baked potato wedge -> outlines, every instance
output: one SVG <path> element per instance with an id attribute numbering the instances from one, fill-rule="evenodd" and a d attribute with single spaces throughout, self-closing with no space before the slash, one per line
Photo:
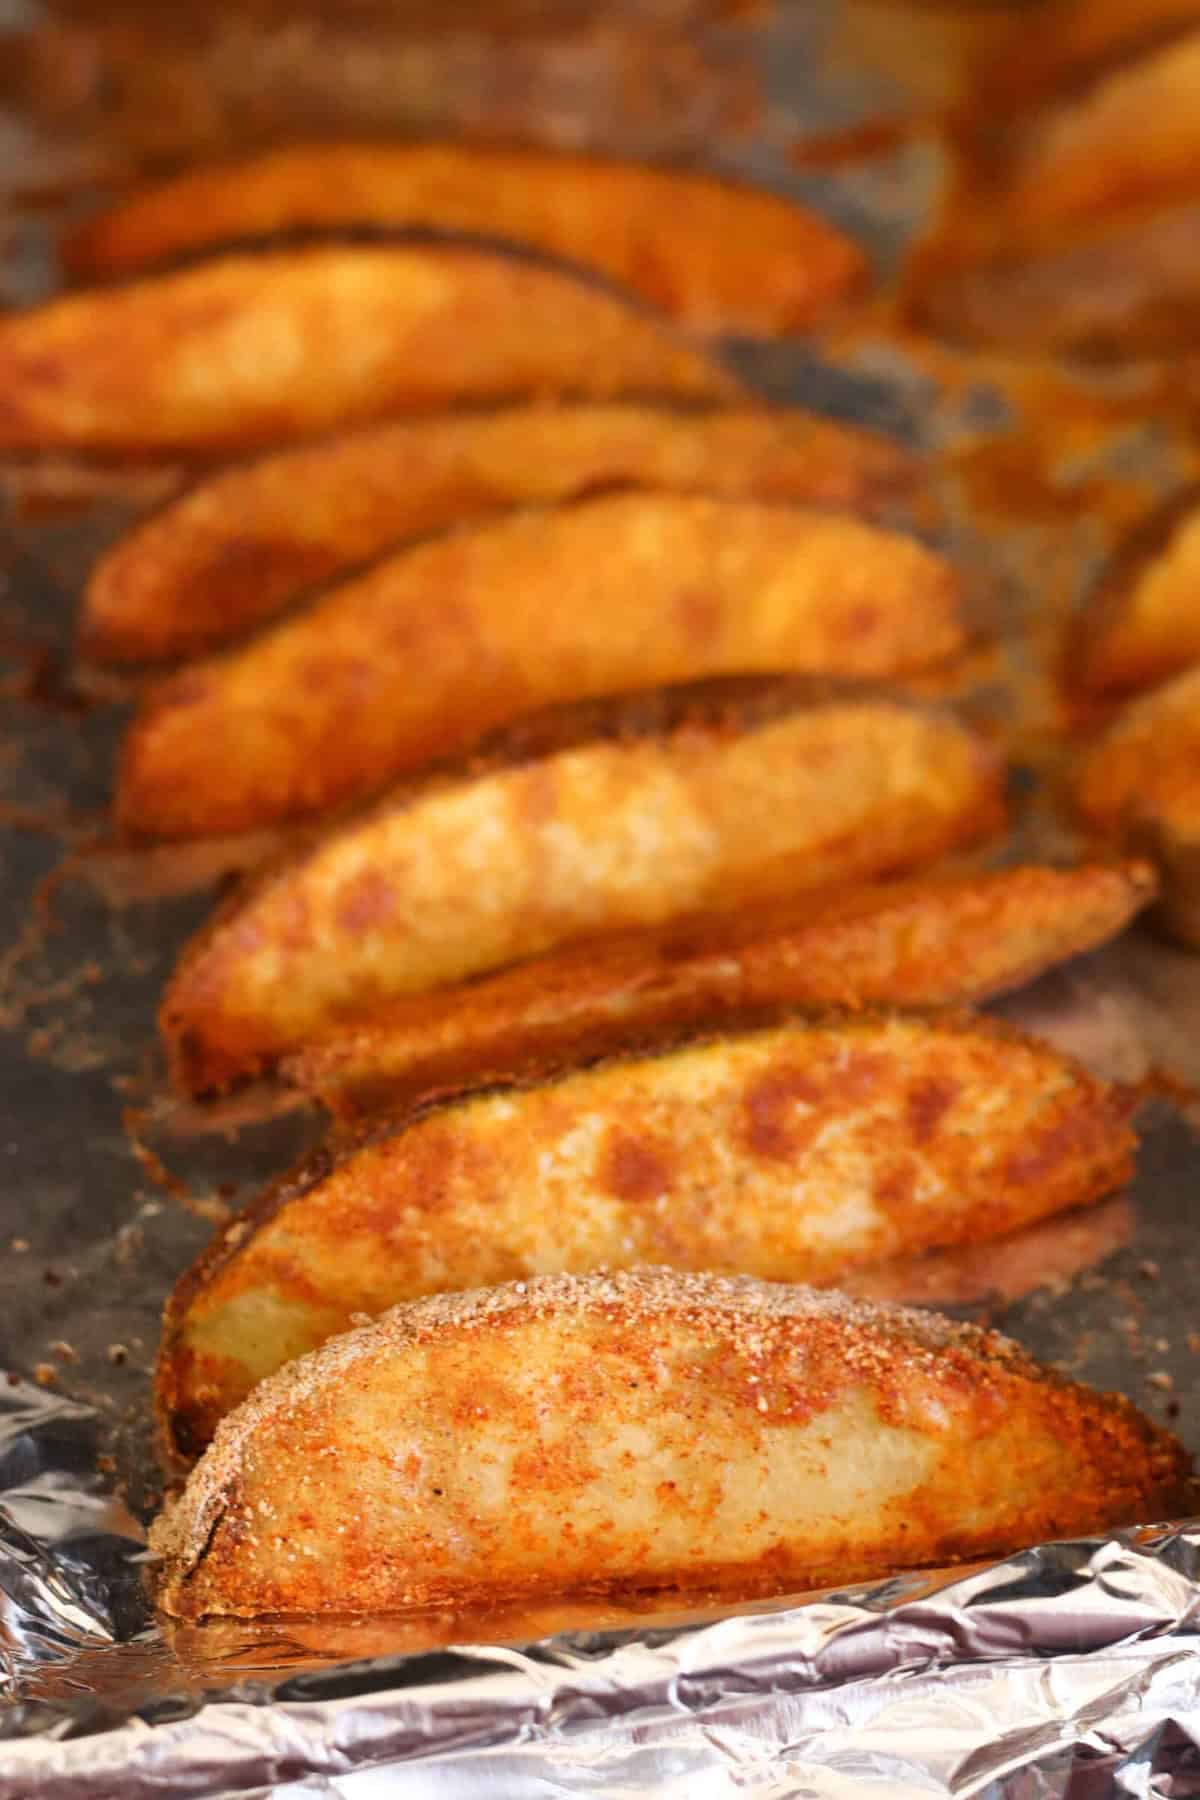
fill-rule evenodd
<path id="1" fill-rule="evenodd" d="M 1200 488 L 1191 486 L 1159 506 L 1128 535 L 1096 585 L 1081 614 L 1073 638 L 1070 671 L 1073 684 L 1086 693 L 1102 696 L 1153 686 L 1200 660 Z"/>
<path id="2" fill-rule="evenodd" d="M 183 951 L 159 1017 L 177 1085 L 196 1094 L 226 1087 L 386 998 L 454 983 L 603 930 L 649 925 L 717 905 L 730 910 L 821 885 L 914 867 L 1003 828 L 1002 767 L 987 747 L 953 715 L 866 693 L 805 700 L 806 689 L 767 683 L 757 699 L 737 690 L 643 697 L 594 709 L 578 722 L 575 747 L 537 749 L 530 726 L 525 759 L 514 761 L 512 743 L 476 769 L 400 791 L 254 878 Z"/>
<path id="3" fill-rule="evenodd" d="M 110 275 L 226 241 L 304 229 L 372 226 L 449 230 L 497 237 L 590 266 L 697 328 L 769 334 L 807 331 L 830 306 L 864 285 L 867 267 L 863 252 L 845 234 L 814 212 L 782 196 L 710 175 L 532 148 L 484 147 L 461 143 L 300 145 L 267 152 L 239 164 L 199 169 L 127 198 L 78 229 L 67 248 L 68 265 L 85 276 Z"/>
<path id="4" fill-rule="evenodd" d="M 157 1394 L 173 1452 L 194 1455 L 258 1380 L 366 1315 L 433 1292 L 469 1289 L 541 1274 L 654 1264 L 830 1285 L 856 1266 L 1002 1234 L 1108 1192 L 1129 1176 L 1133 1141 L 1127 1099 L 1054 1050 L 982 1020 L 864 1017 L 827 1023 L 795 1021 L 575 1070 L 536 1086 L 467 1095 L 380 1128 L 355 1147 L 319 1157 L 277 1185 L 228 1229 L 180 1284 L 167 1310 Z"/>
<path id="5" fill-rule="evenodd" d="M 644 493 L 611 495 L 491 523 L 400 553 L 234 653 L 183 670 L 151 688 L 130 727 L 120 761 L 115 813 L 122 836 L 133 839 L 184 839 L 254 831 L 321 813 L 378 789 L 395 777 L 470 746 L 486 732 L 541 706 L 630 689 L 747 673 L 803 672 L 880 678 L 941 662 L 965 646 L 958 575 L 943 557 L 911 538 L 847 515 L 699 496 Z"/>
<path id="6" fill-rule="evenodd" d="M 212 476 L 132 529 L 98 563 L 86 589 L 80 631 L 81 653 L 98 662 L 148 662 L 192 656 L 239 635 L 312 589 L 400 543 L 520 503 L 552 503 L 607 487 L 645 487 L 870 509 L 911 483 L 916 460 L 888 438 L 800 412 L 686 411 L 612 403 L 529 407 L 390 423 L 266 457 Z"/>
<path id="7" fill-rule="evenodd" d="M 1074 784 L 1075 807 L 1085 827 L 1101 839 L 1157 861 L 1162 879 L 1162 895 L 1158 913 L 1167 929 L 1183 942 L 1200 948 L 1200 669 L 1191 669 L 1155 691 L 1132 702 L 1083 757 Z"/>
<path id="8" fill-rule="evenodd" d="M 543 1071 L 667 1034 L 785 1007 L 932 1006 L 973 1001 L 1022 984 L 1050 966 L 1111 939 L 1155 894 L 1155 876 L 1147 862 L 1120 862 L 1065 869 L 1032 866 L 973 876 L 928 878 L 809 896 L 734 913 L 673 921 L 664 928 L 595 940 L 456 986 L 395 999 L 286 1061 L 284 1074 L 346 1122 L 450 1088 Z"/>
<path id="9" fill-rule="evenodd" d="M 558 393 L 600 398 L 633 391 L 712 401 L 737 392 L 731 376 L 622 299 L 567 274 L 497 253 L 443 245 L 331 242 L 306 247 L 234 254 L 120 286 L 89 290 L 0 318 L 0 450 L 64 449 L 95 453 L 218 453 L 275 444 L 404 411 Z"/>
<path id="10" fill-rule="evenodd" d="M 227 1420 L 178 1501 L 154 1525 L 150 1543 L 162 1560 L 159 1606 L 175 1617 L 385 1613 L 412 1605 L 537 1593 L 588 1594 L 707 1589 L 745 1596 L 839 1583 L 906 1567 L 952 1562 L 1170 1513 L 1189 1471 L 1183 1448 L 1118 1396 L 1100 1395 L 1038 1367 L 1007 1339 L 922 1313 L 879 1309 L 838 1296 L 741 1279 L 651 1271 L 544 1278 L 406 1305 L 281 1370 Z"/>

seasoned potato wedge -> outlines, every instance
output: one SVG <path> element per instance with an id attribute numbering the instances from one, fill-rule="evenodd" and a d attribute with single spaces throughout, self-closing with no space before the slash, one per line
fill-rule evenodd
<path id="1" fill-rule="evenodd" d="M 958 577 L 945 559 L 916 541 L 849 516 L 698 496 L 626 493 L 502 520 L 401 553 L 235 653 L 186 669 L 151 690 L 130 729 L 121 759 L 116 807 L 119 827 L 126 837 L 183 839 L 255 830 L 328 810 L 444 755 L 465 750 L 485 732 L 540 706 L 622 690 L 744 673 L 801 672 L 883 677 L 941 661 L 964 647 Z"/>
<path id="2" fill-rule="evenodd" d="M 1072 682 L 1086 692 L 1105 695 L 1151 686 L 1200 661 L 1200 489 L 1190 487 L 1152 512 L 1127 538 L 1101 578 L 1080 617 L 1070 659 Z"/>
<path id="3" fill-rule="evenodd" d="M 99 562 L 86 591 L 80 636 L 83 653 L 94 660 L 143 662 L 192 655 L 245 631 L 317 585 L 404 541 L 519 503 L 558 501 L 604 487 L 649 487 L 868 508 L 910 483 L 915 460 L 889 439 L 807 414 L 740 410 L 691 412 L 632 405 L 534 406 L 389 424 L 285 452 L 212 476 L 132 530 Z"/>
<path id="4" fill-rule="evenodd" d="M 861 250 L 830 222 L 782 196 L 699 173 L 539 150 L 444 144 L 363 144 L 289 146 L 238 165 L 201 169 L 134 196 L 82 227 L 68 247 L 68 263 L 86 275 L 124 272 L 153 261 L 233 239 L 311 228 L 369 225 L 450 230 L 501 237 L 593 267 L 697 327 L 757 332 L 805 331 L 836 301 L 862 286 L 867 266 Z"/>
<path id="5" fill-rule="evenodd" d="M 725 908 L 920 864 L 1003 827 L 1002 775 L 995 758 L 955 717 L 875 696 L 852 694 L 807 706 L 785 686 L 755 705 L 674 695 L 596 709 L 579 744 L 429 783 L 385 801 L 261 876 L 226 905 L 183 953 L 159 1015 L 178 1085 L 202 1093 L 252 1073 L 380 1000 L 461 980 L 599 931 L 649 925 L 717 904 Z"/>
<path id="6" fill-rule="evenodd" d="M 150 1541 L 163 1560 L 159 1605 L 176 1616 L 386 1612 L 414 1604 L 536 1592 L 593 1593 L 705 1588 L 747 1595 L 832 1584 L 904 1567 L 945 1563 L 1169 1513 L 1187 1479 L 1184 1450 L 1121 1397 L 1096 1394 L 1034 1365 L 1008 1340 L 926 1314 L 880 1309 L 804 1289 L 650 1269 L 633 1274 L 553 1277 L 400 1306 L 369 1327 L 340 1337 L 271 1378 L 224 1425 L 178 1502 L 156 1524 Z"/>
<path id="7" fill-rule="evenodd" d="M 1055 242 L 1073 225 L 1110 216 L 1120 208 L 1197 192 L 1200 161 L 1200 29 L 1158 43 L 1141 56 L 1110 69 L 1083 89 L 1023 119 L 1012 145 L 990 229 L 1015 245 Z"/>
<path id="8" fill-rule="evenodd" d="M 1193 669 L 1130 705 L 1083 758 L 1075 783 L 1075 800 L 1082 822 L 1099 836 L 1158 861 L 1162 877 L 1160 914 L 1167 927 L 1182 941 L 1200 947 L 1200 669 Z"/>
<path id="9" fill-rule="evenodd" d="M 535 394 L 571 393 L 598 398 L 630 391 L 715 400 L 735 392 L 731 376 L 622 300 L 565 274 L 488 251 L 435 245 L 331 244 L 233 255 L 124 286 L 91 290 L 0 319 L 0 450 L 63 448 L 95 452 L 212 452 L 272 444 L 406 410 Z"/>
<path id="10" fill-rule="evenodd" d="M 1156 882 L 1150 864 L 1134 861 L 1066 869 L 1027 867 L 976 876 L 931 878 L 812 896 L 593 941 L 460 985 L 394 1000 L 288 1060 L 284 1071 L 295 1084 L 320 1097 L 337 1117 L 348 1121 L 458 1085 L 539 1072 L 678 1030 L 788 1006 L 926 1006 L 975 1000 L 1031 980 L 1042 970 L 1114 937 L 1153 896 Z"/>
<path id="11" fill-rule="evenodd" d="M 865 1018 L 828 1024 L 795 1022 L 568 1073 L 541 1086 L 471 1095 L 390 1126 L 331 1160 L 323 1157 L 278 1185 L 227 1231 L 177 1289 L 168 1311 L 159 1375 L 160 1406 L 174 1450 L 194 1454 L 257 1381 L 355 1321 L 403 1300 L 534 1275 L 651 1263 L 829 1285 L 857 1265 L 1001 1234 L 1109 1191 L 1130 1173 L 1128 1102 L 1055 1051 L 984 1022 Z"/>

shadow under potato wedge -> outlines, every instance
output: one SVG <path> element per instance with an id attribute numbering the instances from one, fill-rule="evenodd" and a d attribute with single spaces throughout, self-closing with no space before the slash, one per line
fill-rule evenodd
<path id="1" fill-rule="evenodd" d="M 115 805 L 118 830 L 130 839 L 183 839 L 251 831 L 328 811 L 471 743 L 537 707 L 635 688 L 740 674 L 794 672 L 882 678 L 942 663 L 965 647 L 959 576 L 946 559 L 913 539 L 848 515 L 692 495 L 634 492 L 503 519 L 402 552 L 235 651 L 180 671 L 148 690 L 121 753 Z"/>
<path id="2" fill-rule="evenodd" d="M 1097 1394 L 1035 1365 L 1007 1339 L 925 1314 L 880 1309 L 799 1288 L 648 1269 L 639 1273 L 549 1278 L 403 1306 L 280 1371 L 227 1422 L 179 1500 L 155 1523 L 150 1544 L 163 1560 L 159 1606 L 176 1616 L 386 1612 L 433 1601 L 538 1593 L 619 1593 L 704 1587 L 745 1596 L 842 1582 L 905 1567 L 946 1563 L 1169 1513 L 1184 1489 L 1189 1465 L 1181 1445 L 1117 1396 Z"/>
<path id="3" fill-rule="evenodd" d="M 1191 485 L 1154 509 L 1127 535 L 1086 601 L 1072 635 L 1069 675 L 1072 685 L 1083 692 L 1104 696 L 1153 686 L 1200 661 L 1200 486 Z"/>
<path id="4" fill-rule="evenodd" d="M 1093 1201 L 1128 1178 L 1133 1143 L 1127 1098 L 1056 1051 L 985 1021 L 867 1017 L 829 1023 L 794 1021 L 568 1072 L 537 1086 L 470 1094 L 378 1128 L 357 1146 L 317 1158 L 275 1186 L 219 1236 L 207 1256 L 181 1281 L 167 1310 L 157 1389 L 167 1440 L 176 1452 L 195 1454 L 259 1379 L 367 1315 L 422 1296 L 544 1274 L 655 1264 L 830 1285 L 856 1266 L 1003 1234 L 1066 1208 Z"/>
<path id="5" fill-rule="evenodd" d="M 81 653 L 96 661 L 145 662 L 190 656 L 236 637 L 316 586 L 399 544 L 513 505 L 554 502 L 606 487 L 654 487 L 870 510 L 913 484 L 917 459 L 888 438 L 802 412 L 680 410 L 614 403 L 525 407 L 388 424 L 275 455 L 214 475 L 133 528 L 100 560 L 87 586 L 80 630 Z"/>
<path id="6" fill-rule="evenodd" d="M 1098 838 L 1149 858 L 1158 864 L 1163 888 L 1157 914 L 1166 929 L 1183 943 L 1200 948 L 1200 668 L 1195 668 L 1129 704 L 1097 742 L 1084 753 L 1074 777 L 1073 800 L 1080 821 Z"/>
<path id="7" fill-rule="evenodd" d="M 804 332 L 836 303 L 864 287 L 868 265 L 858 245 L 820 215 L 778 194 L 704 173 L 531 148 L 480 147 L 465 143 L 417 144 L 350 143 L 295 146 L 267 152 L 244 162 L 195 170 L 123 201 L 77 230 L 67 247 L 68 266 L 88 276 L 122 273 L 154 261 L 239 238 L 306 229 L 364 225 L 458 231 L 502 238 L 591 267 L 696 328 L 754 333 Z"/>
<path id="8" fill-rule="evenodd" d="M 571 275 L 500 253 L 455 246 L 331 241 L 305 247 L 242 252 L 121 285 L 83 291 L 0 319 L 0 450 L 56 449 L 110 454 L 231 452 L 276 444 L 401 412 L 558 393 L 600 398 L 628 392 L 717 401 L 738 393 L 732 376 L 625 300 Z"/>
<path id="9" fill-rule="evenodd" d="M 870 692 L 814 696 L 811 684 L 741 683 L 606 703 L 532 724 L 474 769 L 409 786 L 323 835 L 238 891 L 184 950 L 164 997 L 159 1022 L 180 1090 L 203 1094 L 253 1074 L 382 1000 L 455 982 L 605 930 L 660 924 L 680 914 L 774 899 L 806 889 L 914 867 L 1004 829 L 1003 765 L 987 744 L 953 715 Z"/>
<path id="10" fill-rule="evenodd" d="M 286 1078 L 322 1100 L 340 1120 L 352 1120 L 453 1087 L 544 1071 L 682 1029 L 716 1027 L 724 1021 L 787 1007 L 933 1006 L 974 1001 L 1029 981 L 1049 966 L 1099 945 L 1119 933 L 1153 896 L 1156 884 L 1151 865 L 1134 861 L 1066 869 L 1032 866 L 980 875 L 936 877 L 807 896 L 730 915 L 678 920 L 663 928 L 589 942 L 465 984 L 391 1001 L 322 1042 L 307 1046 L 285 1064 Z"/>

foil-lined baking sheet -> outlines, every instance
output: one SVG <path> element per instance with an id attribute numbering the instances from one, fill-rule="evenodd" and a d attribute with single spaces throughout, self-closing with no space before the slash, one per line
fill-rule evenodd
<path id="1" fill-rule="evenodd" d="M 840 1594 L 733 1610 L 678 1601 L 625 1613 L 590 1605 L 378 1622 L 160 1628 L 147 1598 L 143 1526 L 158 1497 L 148 1387 L 163 1296 L 214 1228 L 320 1131 L 312 1115 L 235 1106 L 208 1118 L 168 1100 L 151 1029 L 155 1002 L 176 947 L 211 904 L 171 859 L 116 857 L 101 843 L 121 694 L 80 696 L 68 655 L 78 585 L 96 549 L 175 479 L 170 471 L 125 472 L 109 485 L 44 468 L 4 471 L 0 553 L 0 1368 L 0 1764 L 0 1799 L 34 1797 L 491 1795 L 824 1796 L 966 1794 L 997 1800 L 1200 1794 L 1200 1527 L 1149 1529 L 1100 1543 L 1040 1547 L 991 1568 L 915 1575 Z M 1047 646 L 1122 520 L 1199 466 L 1189 435 L 1136 408 L 1137 374 L 1119 375 L 1120 408 L 1108 410 L 1104 378 L 970 358 L 886 328 L 871 314 L 817 351 L 806 346 L 733 346 L 743 372 L 773 396 L 886 428 L 944 453 L 931 512 L 916 521 L 954 548 L 1003 644 L 968 700 L 983 719 L 1021 720 L 1023 824 L 1008 854 L 1066 847 L 1045 796 L 1045 742 L 1054 701 L 1018 644 Z M 1189 1092 L 1200 1087 L 1200 963 L 1139 931 L 1002 1004 L 1002 1010 L 1122 1082 L 1168 1076 L 1145 1110 L 1138 1176 L 1127 1193 L 1004 1242 L 859 1277 L 860 1290 L 983 1317 L 1080 1379 L 1126 1392 L 1200 1451 L 1200 1258 L 1191 1221 L 1200 1170 Z M 891 73 L 899 9 L 882 0 L 807 0 L 749 28 L 713 18 L 725 8 L 628 0 L 620 29 L 686 34 L 703 13 L 705 87 L 670 117 L 645 103 L 623 143 L 609 47 L 521 37 L 515 88 L 536 113 L 554 86 L 553 140 L 660 151 L 703 146 L 712 160 L 816 200 L 863 236 L 885 276 L 926 214 L 942 171 L 937 143 L 917 136 L 870 160 L 812 173 L 789 160 L 795 141 L 910 105 Z M 96 10 L 82 0 L 9 9 L 0 1 L 0 35 L 53 29 L 29 66 L 70 49 L 58 89 L 0 116 L 1 191 L 17 190 L 22 166 L 59 173 L 53 135 Z M 161 112 L 123 114 L 123 71 L 149 15 L 139 0 L 105 7 L 88 97 L 116 93 L 104 167 L 145 166 L 162 151 Z M 6 215 L 5 293 L 28 298 L 54 280 L 53 231 L 43 203 L 22 200 Z M 460 39 L 432 50 L 426 68 L 452 68 L 446 91 L 389 123 L 478 125 Z M 351 124 L 380 102 L 377 82 L 346 103 Z M 182 29 L 154 49 L 161 70 L 188 40 Z M 206 69 L 239 67 L 217 33 Z M 221 116 L 221 130 L 238 131 L 240 89 Z"/>

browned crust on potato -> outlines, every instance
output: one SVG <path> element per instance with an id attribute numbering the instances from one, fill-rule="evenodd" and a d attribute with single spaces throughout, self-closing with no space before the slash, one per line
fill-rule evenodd
<path id="1" fill-rule="evenodd" d="M 213 476 L 135 526 L 98 562 L 86 589 L 80 632 L 81 652 L 97 661 L 148 662 L 193 655 L 241 634 L 307 592 L 404 541 L 517 504 L 554 502 L 607 488 L 646 487 L 871 510 L 912 483 L 918 459 L 888 438 L 802 412 L 684 410 L 616 403 L 574 406 L 539 405 L 385 425 L 288 451 Z"/>
<path id="2" fill-rule="evenodd" d="M 232 240 L 296 230 L 372 224 L 392 228 L 436 228 L 501 238 L 592 267 L 695 327 L 755 332 L 806 331 L 829 307 L 865 285 L 866 257 L 853 241 L 818 214 L 779 195 L 707 174 L 543 150 L 448 144 L 362 144 L 291 146 L 237 164 L 200 169 L 126 199 L 75 231 L 66 248 L 67 262 L 76 274 L 108 275 Z"/>
<path id="3" fill-rule="evenodd" d="M 650 1263 L 828 1285 L 859 1265 L 994 1237 L 1109 1192 L 1129 1176 L 1133 1143 L 1129 1098 L 1054 1050 L 982 1019 L 864 1018 L 798 1021 L 572 1071 L 552 1081 L 428 1105 L 305 1162 L 222 1231 L 167 1304 L 157 1388 L 161 1425 L 172 1456 L 198 1454 L 218 1422 L 248 1392 L 247 1368 L 221 1319 L 259 1294 L 265 1313 L 287 1323 L 292 1355 L 401 1300 L 551 1272 Z"/>
<path id="4" fill-rule="evenodd" d="M 331 241 L 294 248 L 235 254 L 129 284 L 82 292 L 0 319 L 0 449 L 212 454 L 268 446 L 401 412 L 556 393 L 598 398 L 633 392 L 713 401 L 733 397 L 737 385 L 718 365 L 613 294 L 559 271 L 498 253 L 455 246 Z"/>
<path id="5" fill-rule="evenodd" d="M 283 1073 L 346 1122 L 441 1089 L 546 1070 L 670 1032 L 788 1007 L 934 1006 L 975 1001 L 1030 981 L 1049 966 L 1093 948 L 1119 933 L 1154 896 L 1157 881 L 1148 862 L 1117 862 L 1062 869 L 1031 866 L 978 875 L 933 878 L 801 897 L 781 904 L 673 922 L 662 930 L 596 940 L 445 990 L 397 999 L 286 1061 Z"/>
<path id="6" fill-rule="evenodd" d="M 1180 1501 L 1190 1465 L 1181 1445 L 1117 1396 L 1099 1395 L 1038 1367 L 1007 1339 L 931 1316 L 757 1282 L 645 1269 L 634 1273 L 551 1278 L 403 1306 L 280 1371 L 225 1423 L 179 1502 L 155 1524 L 151 1545 L 164 1560 L 158 1603 L 174 1616 L 389 1612 L 429 1602 L 569 1591 L 619 1594 L 702 1585 L 730 1593 L 779 1592 L 908 1567 L 948 1562 L 1163 1514 Z M 613 1457 L 623 1420 L 688 1479 L 662 1487 L 654 1455 Z M 521 1454 L 495 1471 L 503 1493 L 477 1504 L 477 1453 L 524 1444 Z M 777 1452 L 793 1442 L 814 1458 L 799 1504 Z M 744 1517 L 753 1546 L 728 1527 L 730 1509 Z M 754 1494 L 778 1496 L 778 1508 L 753 1513 Z"/>
<path id="7" fill-rule="evenodd" d="M 1200 947 L 1200 669 L 1192 669 L 1127 706 L 1107 732 L 1083 755 L 1073 782 L 1074 807 L 1084 826 L 1098 838 L 1157 862 L 1163 883 L 1158 918 L 1180 941 Z"/>
<path id="8" fill-rule="evenodd" d="M 910 869 L 1003 829 L 1003 767 L 988 747 L 952 715 L 873 692 L 795 682 L 734 682 L 554 712 L 511 733 L 470 772 L 412 784 L 262 874 L 230 899 L 183 952 L 159 1013 L 175 1082 L 187 1092 L 226 1088 L 389 995 L 434 987 L 606 930 L 661 923 L 678 914 L 765 901 L 828 884 Z M 473 843 L 503 844 L 490 858 L 485 882 L 470 870 Z"/>
<path id="9" fill-rule="evenodd" d="M 1072 685 L 1089 694 L 1107 696 L 1153 686 L 1200 660 L 1200 544 L 1193 544 L 1193 533 L 1199 530 L 1200 484 L 1191 484 L 1153 509 L 1127 533 L 1088 596 L 1072 635 L 1067 673 Z M 1147 583 L 1161 584 L 1153 598 Z"/>
<path id="10" fill-rule="evenodd" d="M 123 836 L 145 840 L 220 836 L 321 813 L 378 789 L 398 776 L 457 751 L 534 708 L 613 692 L 738 674 L 807 673 L 883 679 L 944 662 L 962 651 L 966 641 L 959 578 L 948 560 L 913 539 L 848 515 L 692 495 L 637 493 L 603 496 L 566 507 L 523 513 L 402 552 L 236 652 L 186 669 L 150 690 L 129 731 L 120 759 L 115 815 Z"/>

